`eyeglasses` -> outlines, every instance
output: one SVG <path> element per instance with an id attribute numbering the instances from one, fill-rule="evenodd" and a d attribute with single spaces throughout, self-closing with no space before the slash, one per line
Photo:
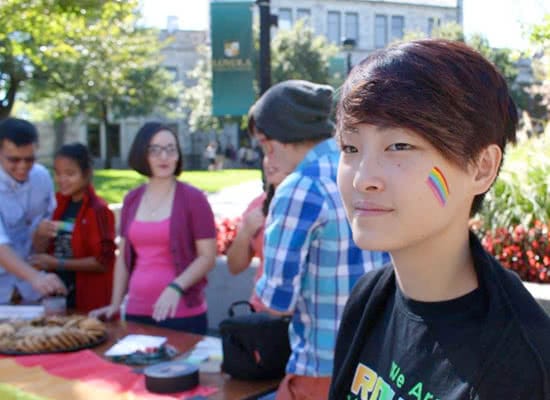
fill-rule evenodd
<path id="1" fill-rule="evenodd" d="M 172 145 L 163 146 L 157 145 L 150 145 L 148 148 L 148 154 L 153 157 L 161 157 L 163 151 L 164 152 L 165 152 L 167 157 L 173 157 L 178 155 L 178 150 L 176 146 Z"/>
<path id="2" fill-rule="evenodd" d="M 36 157 L 34 156 L 25 157 L 11 156 L 3 156 L 9 163 L 14 164 L 18 164 L 22 162 L 26 164 L 32 164 L 36 161 Z"/>

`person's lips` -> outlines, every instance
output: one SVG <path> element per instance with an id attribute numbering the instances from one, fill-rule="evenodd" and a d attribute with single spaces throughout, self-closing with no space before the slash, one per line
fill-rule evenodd
<path id="1" fill-rule="evenodd" d="M 378 203 L 367 201 L 353 201 L 353 207 L 354 215 L 359 216 L 375 216 L 387 214 L 395 210 L 390 207 Z"/>

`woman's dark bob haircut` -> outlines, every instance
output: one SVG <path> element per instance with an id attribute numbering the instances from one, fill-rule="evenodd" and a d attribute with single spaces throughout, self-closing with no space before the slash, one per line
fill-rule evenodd
<path id="1" fill-rule="evenodd" d="M 428 39 L 403 43 L 375 52 L 353 68 L 342 88 L 342 93 L 337 109 L 337 139 L 341 142 L 342 136 L 358 125 L 363 123 L 386 128 L 403 128 L 414 132 L 429 142 L 448 160 L 465 169 L 468 164 L 475 161 L 481 150 L 492 144 L 497 144 L 503 152 L 507 141 L 515 142 L 518 119 L 516 107 L 510 96 L 505 80 L 495 67 L 480 54 L 463 43 L 444 40 L 432 40 Z M 471 209 L 472 214 L 479 210 L 484 194 L 475 197 Z"/>
<path id="2" fill-rule="evenodd" d="M 147 122 L 138 130 L 130 149 L 128 157 L 128 165 L 133 169 L 142 175 L 149 177 L 153 176 L 151 170 L 148 160 L 148 148 L 153 137 L 159 132 L 164 130 L 172 133 L 175 139 L 178 153 L 178 158 L 174 173 L 175 176 L 179 176 L 182 170 L 182 155 L 178 137 L 171 128 L 159 122 Z"/>

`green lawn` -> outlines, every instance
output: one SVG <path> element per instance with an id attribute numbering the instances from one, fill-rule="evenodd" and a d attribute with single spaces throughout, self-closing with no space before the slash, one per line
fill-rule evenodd
<path id="1" fill-rule="evenodd" d="M 210 193 L 218 191 L 226 187 L 232 186 L 244 182 L 261 179 L 261 174 L 260 170 L 252 169 L 228 169 L 219 171 L 185 171 L 180 175 L 179 179 Z M 93 182 L 96 190 L 101 197 L 105 199 L 108 203 L 120 203 L 127 192 L 131 189 L 146 181 L 146 179 L 133 170 L 116 170 L 95 170 Z"/>

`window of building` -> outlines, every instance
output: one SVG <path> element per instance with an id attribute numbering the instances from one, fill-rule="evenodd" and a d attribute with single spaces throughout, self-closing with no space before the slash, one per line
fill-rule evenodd
<path id="1" fill-rule="evenodd" d="M 278 28 L 281 29 L 290 29 L 292 26 L 292 10 L 289 8 L 281 8 L 279 9 L 278 18 Z"/>
<path id="2" fill-rule="evenodd" d="M 391 21 L 391 40 L 402 39 L 404 35 L 404 17 L 402 16 L 392 16 Z"/>
<path id="3" fill-rule="evenodd" d="M 297 18 L 295 19 L 299 20 L 301 19 L 305 20 L 305 21 L 307 25 L 311 24 L 311 12 L 309 9 L 299 8 L 297 10 L 297 15 L 296 13 Z"/>
<path id="4" fill-rule="evenodd" d="M 435 18 L 431 17 L 429 18 L 428 19 L 428 28 L 427 32 L 430 37 L 432 36 L 433 32 L 434 29 L 440 27 L 441 25 L 441 19 L 439 18 Z"/>
<path id="5" fill-rule="evenodd" d="M 100 139 L 100 124 L 87 124 L 87 144 L 90 152 L 92 156 L 98 158 L 101 156 Z"/>
<path id="6" fill-rule="evenodd" d="M 382 48 L 386 46 L 387 42 L 387 15 L 375 15 L 375 48 Z"/>
<path id="7" fill-rule="evenodd" d="M 116 157 L 120 157 L 120 124 L 109 124 L 107 127 L 107 141 L 106 145 L 108 148 L 107 150 L 108 154 L 111 158 Z"/>
<path id="8" fill-rule="evenodd" d="M 336 11 L 328 11 L 327 30 L 327 37 L 330 42 L 334 43 L 339 45 L 341 41 L 341 13 Z"/>
<path id="9" fill-rule="evenodd" d="M 359 17 L 357 13 L 345 13 L 345 39 L 351 39 L 355 40 L 356 45 L 359 39 Z"/>

